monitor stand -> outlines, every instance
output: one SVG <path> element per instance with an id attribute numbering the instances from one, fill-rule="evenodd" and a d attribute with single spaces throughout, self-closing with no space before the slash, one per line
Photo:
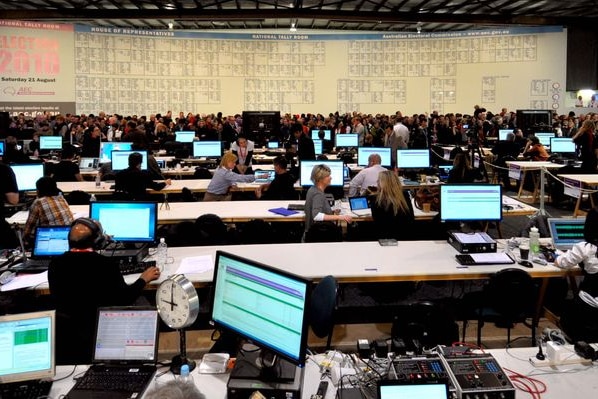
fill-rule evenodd
<path id="1" fill-rule="evenodd" d="M 227 384 L 227 399 L 245 399 L 249 397 L 257 390 L 267 398 L 282 399 L 300 399 L 304 372 L 304 368 L 300 368 L 289 362 L 279 358 L 273 361 L 272 367 L 265 367 L 262 363 L 265 357 L 267 364 L 269 356 L 266 354 L 262 355 L 260 350 L 255 351 L 246 351 L 239 353 Z"/>

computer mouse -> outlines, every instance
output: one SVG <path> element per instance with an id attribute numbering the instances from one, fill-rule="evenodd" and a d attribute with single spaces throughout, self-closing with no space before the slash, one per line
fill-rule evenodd
<path id="1" fill-rule="evenodd" d="M 520 265 L 529 268 L 533 268 L 533 264 L 530 261 L 526 260 L 521 260 L 517 263 Z"/>

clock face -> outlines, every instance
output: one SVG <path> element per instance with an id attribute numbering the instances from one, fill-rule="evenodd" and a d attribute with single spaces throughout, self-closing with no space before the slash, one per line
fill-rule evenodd
<path id="1" fill-rule="evenodd" d="M 165 323 L 170 327 L 174 329 L 178 329 L 186 327 L 192 324 L 195 320 L 198 314 L 199 306 L 197 294 L 192 284 L 183 275 L 177 275 L 166 280 L 161 284 L 156 293 L 156 305 L 160 316 Z"/>

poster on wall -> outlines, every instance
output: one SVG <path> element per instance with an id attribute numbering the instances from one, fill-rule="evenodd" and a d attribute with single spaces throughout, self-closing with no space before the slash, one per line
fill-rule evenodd
<path id="1" fill-rule="evenodd" d="M 46 112 L 53 115 L 75 112 L 74 47 L 74 25 L 8 20 L 0 20 L 0 111 L 8 112 L 11 117 L 23 112 L 27 117 Z"/>

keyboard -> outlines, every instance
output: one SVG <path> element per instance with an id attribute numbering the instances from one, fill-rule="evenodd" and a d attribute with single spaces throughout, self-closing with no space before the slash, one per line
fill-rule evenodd
<path id="1" fill-rule="evenodd" d="M 112 370 L 109 372 L 95 372 L 89 371 L 77 381 L 73 389 L 80 390 L 109 391 L 121 391 L 138 392 L 144 390 L 149 378 L 151 378 L 153 372 L 148 372 L 140 371 L 136 373 L 132 373 L 127 370 L 120 371 L 116 370 Z"/>
<path id="2" fill-rule="evenodd" d="M 51 380 L 29 380 L 31 381 L 16 382 L 0 384 L 0 398 L 5 399 L 29 398 L 32 399 L 36 399 L 40 397 L 46 397 L 49 395 L 53 381 Z"/>
<path id="3" fill-rule="evenodd" d="M 123 262 L 119 264 L 120 271 L 122 275 L 141 273 L 150 267 L 156 267 L 156 260 L 149 260 L 141 262 L 133 263 L 125 263 Z"/>

